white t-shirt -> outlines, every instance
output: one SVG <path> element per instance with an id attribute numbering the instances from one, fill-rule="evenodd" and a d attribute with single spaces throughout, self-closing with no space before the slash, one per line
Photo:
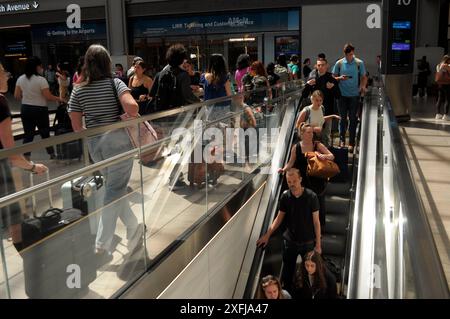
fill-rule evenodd
<path id="1" fill-rule="evenodd" d="M 49 84 L 45 78 L 41 76 L 32 75 L 30 79 L 27 78 L 26 75 L 21 75 L 17 81 L 16 85 L 20 87 L 22 91 L 22 104 L 25 104 L 34 106 L 38 106 L 47 107 L 47 99 L 43 96 L 42 91 L 44 89 L 49 88 Z"/>
<path id="2" fill-rule="evenodd" d="M 314 110 L 312 105 L 310 106 L 308 106 L 308 107 L 310 111 L 310 115 L 309 119 L 305 119 L 305 122 L 309 124 L 314 127 L 318 127 L 322 128 L 325 122 L 324 115 L 322 108 L 323 107 L 319 107 L 319 109 L 315 110 Z"/>

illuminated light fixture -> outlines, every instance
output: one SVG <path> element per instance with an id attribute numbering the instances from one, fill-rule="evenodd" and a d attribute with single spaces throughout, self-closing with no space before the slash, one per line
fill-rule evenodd
<path id="1" fill-rule="evenodd" d="M 252 42 L 256 41 L 256 38 L 231 38 L 230 37 L 229 42 Z"/>

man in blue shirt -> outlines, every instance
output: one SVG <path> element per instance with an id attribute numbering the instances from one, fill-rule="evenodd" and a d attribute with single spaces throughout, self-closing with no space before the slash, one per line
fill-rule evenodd
<path id="1" fill-rule="evenodd" d="M 357 114 L 360 96 L 364 95 L 366 91 L 367 79 L 365 66 L 363 61 L 355 57 L 354 53 L 355 49 L 351 44 L 346 44 L 344 47 L 344 51 L 345 57 L 337 61 L 332 71 L 333 74 L 339 82 L 339 86 L 341 93 L 341 97 L 339 101 L 338 107 L 341 118 L 339 127 L 340 139 L 340 146 L 345 147 L 345 137 L 348 123 L 347 122 L 347 116 L 349 117 L 350 123 L 349 130 L 350 134 L 349 145 L 349 151 L 352 152 L 355 144 L 357 123 Z"/>

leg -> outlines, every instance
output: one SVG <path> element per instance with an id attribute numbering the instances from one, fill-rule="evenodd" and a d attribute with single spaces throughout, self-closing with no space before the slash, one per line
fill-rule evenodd
<path id="1" fill-rule="evenodd" d="M 438 97 L 436 105 L 436 115 L 441 114 L 441 106 L 444 102 L 446 96 L 444 87 L 442 86 L 440 86 L 438 92 Z"/>
<path id="2" fill-rule="evenodd" d="M 448 85 L 444 87 L 444 91 L 446 99 L 444 106 L 443 115 L 448 115 L 450 104 L 450 86 Z"/>
<path id="3" fill-rule="evenodd" d="M 298 248 L 294 243 L 284 240 L 283 259 L 283 269 L 281 277 L 281 281 L 285 289 L 292 292 L 292 287 L 296 265 L 296 261 L 299 253 Z"/>
<path id="4" fill-rule="evenodd" d="M 357 123 L 358 119 L 357 118 L 357 114 L 359 102 L 359 97 L 351 97 L 349 101 L 349 111 L 350 125 L 349 129 L 350 135 L 349 143 L 350 147 L 355 145 L 356 135 Z"/>
<path id="5" fill-rule="evenodd" d="M 23 143 L 25 144 L 30 143 L 34 140 L 34 136 L 36 125 L 36 119 L 32 111 L 26 106 L 22 106 L 21 113 L 22 124 L 24 132 L 24 136 Z M 30 156 L 31 154 L 30 152 L 23 154 L 26 156 Z"/>
<path id="6" fill-rule="evenodd" d="M 345 144 L 345 137 L 348 123 L 347 119 L 349 106 L 348 105 L 348 98 L 346 97 L 341 97 L 338 104 L 339 116 L 340 114 L 341 119 L 339 123 L 339 128 L 340 140 L 341 144 L 343 141 Z"/>
<path id="7" fill-rule="evenodd" d="M 45 110 L 38 110 L 40 111 L 36 114 L 37 122 L 37 126 L 41 137 L 44 139 L 50 138 L 50 125 L 48 113 L 47 109 L 43 109 Z M 49 146 L 51 147 L 47 147 L 47 153 L 51 156 L 53 156 L 55 152 L 53 146 Z"/>

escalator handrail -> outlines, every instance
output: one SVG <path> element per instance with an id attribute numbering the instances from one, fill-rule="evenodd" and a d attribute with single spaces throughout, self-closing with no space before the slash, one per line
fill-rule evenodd
<path id="1" fill-rule="evenodd" d="M 260 276 L 259 272 L 264 259 L 265 253 L 264 249 L 258 248 L 255 253 L 253 261 L 244 293 L 244 298 L 249 299 L 253 298 L 255 293 L 254 289 L 256 280 L 258 280 Z M 275 181 L 276 189 L 274 193 L 275 195 L 269 202 L 269 206 L 267 209 L 263 224 L 260 233 L 260 237 L 264 235 L 267 231 L 272 223 L 273 217 L 276 213 L 278 205 L 278 201 L 281 195 L 281 191 L 284 175 L 278 174 L 277 180 Z M 283 166 L 286 165 L 289 160 L 291 150 L 291 146 L 294 139 L 296 120 L 298 116 L 300 109 L 300 102 L 296 107 L 294 114 L 295 114 L 294 119 L 295 119 L 293 125 L 289 134 L 290 138 L 289 139 L 288 147 L 285 151 L 283 161 Z"/>

